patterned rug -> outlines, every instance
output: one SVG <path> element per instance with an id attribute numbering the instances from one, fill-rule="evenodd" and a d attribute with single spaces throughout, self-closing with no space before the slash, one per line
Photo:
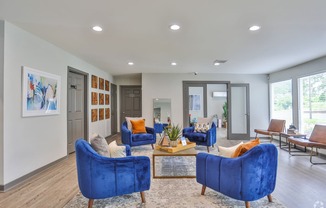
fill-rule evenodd
<path id="1" fill-rule="evenodd" d="M 197 183 L 195 179 L 152 179 L 150 190 L 145 192 L 146 203 L 141 204 L 140 193 L 136 193 L 120 196 L 99 200 L 94 200 L 93 208 L 188 208 L 192 207 L 197 208 L 236 208 L 245 207 L 245 202 L 232 199 L 209 188 L 207 188 L 204 196 L 200 194 L 202 185 Z M 195 157 L 156 157 L 156 171 L 157 175 L 181 175 L 195 175 Z M 285 208 L 277 199 L 273 197 L 273 202 L 269 203 L 266 196 L 261 199 L 250 203 L 252 207 L 263 208 Z M 87 207 L 88 201 L 81 193 L 78 193 L 71 201 L 66 204 L 65 208 L 74 208 Z M 132 147 L 132 155 L 147 155 L 152 161 L 152 148 L 147 144 L 146 146 Z M 197 152 L 206 151 L 206 147 L 196 147 Z M 216 147 L 209 152 L 212 154 L 218 154 Z"/>

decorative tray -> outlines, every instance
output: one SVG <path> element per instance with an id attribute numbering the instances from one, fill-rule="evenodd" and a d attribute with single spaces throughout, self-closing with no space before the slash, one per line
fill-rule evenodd
<path id="1" fill-rule="evenodd" d="M 178 147 L 169 147 L 157 145 L 155 145 L 155 149 L 165 151 L 170 153 L 174 153 L 180 151 L 188 149 L 193 148 L 196 146 L 196 143 L 190 142 L 187 141 L 187 145 L 183 146 L 180 141 L 177 146 Z"/>

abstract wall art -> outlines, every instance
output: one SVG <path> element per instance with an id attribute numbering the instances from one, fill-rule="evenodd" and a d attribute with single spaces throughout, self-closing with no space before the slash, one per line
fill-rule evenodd
<path id="1" fill-rule="evenodd" d="M 44 116 L 49 115 L 60 114 L 60 95 L 61 77 L 57 75 L 52 74 L 41 71 L 24 66 L 22 68 L 22 117 L 37 116 Z"/>

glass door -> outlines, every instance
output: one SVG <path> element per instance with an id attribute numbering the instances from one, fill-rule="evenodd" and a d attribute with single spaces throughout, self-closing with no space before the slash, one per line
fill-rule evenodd
<path id="1" fill-rule="evenodd" d="M 250 110 L 249 101 L 249 84 L 231 84 L 230 87 L 230 101 L 228 106 L 229 108 L 228 114 L 229 112 L 228 119 L 229 119 L 228 138 L 237 139 L 248 139 L 250 136 L 250 117 L 249 108 Z"/>

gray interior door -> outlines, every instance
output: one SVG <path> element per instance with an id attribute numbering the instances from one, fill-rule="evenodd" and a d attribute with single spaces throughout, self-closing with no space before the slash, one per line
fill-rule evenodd
<path id="1" fill-rule="evenodd" d="M 120 106 L 121 111 L 120 120 L 121 124 L 124 120 L 125 122 L 125 117 L 141 117 L 142 115 L 142 99 L 141 86 L 121 86 L 120 90 L 121 99 Z"/>
<path id="2" fill-rule="evenodd" d="M 250 138 L 250 107 L 249 84 L 231 84 L 230 87 L 230 92 L 229 113 L 229 117 L 228 115 L 229 123 L 228 121 L 229 127 L 228 138 L 231 139 L 241 139 L 241 140 Z"/>
<path id="3" fill-rule="evenodd" d="M 111 83 L 111 134 L 113 135 L 117 133 L 117 87 L 116 85 Z"/>
<path id="4" fill-rule="evenodd" d="M 67 118 L 67 123 L 68 137 L 67 146 L 68 154 L 74 152 L 75 150 L 74 146 L 75 142 L 78 138 L 85 138 L 85 115 L 84 111 L 85 105 L 85 86 L 84 75 L 78 74 L 79 73 L 68 72 L 68 85 L 67 90 L 68 88 L 67 113 L 68 113 Z"/>

